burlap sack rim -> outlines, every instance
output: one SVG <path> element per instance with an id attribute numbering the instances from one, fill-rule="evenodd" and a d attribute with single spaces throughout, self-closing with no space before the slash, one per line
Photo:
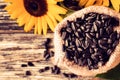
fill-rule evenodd
<path id="1" fill-rule="evenodd" d="M 109 8 L 101 6 L 92 6 L 85 8 L 81 10 L 77 11 L 71 15 L 65 18 L 62 22 L 57 25 L 55 30 L 54 37 L 55 54 L 54 60 L 54 64 L 60 66 L 68 68 L 70 71 L 78 75 L 87 76 L 93 76 L 97 74 L 103 73 L 113 68 L 118 64 L 120 63 L 120 42 L 119 44 L 116 48 L 114 52 L 111 56 L 109 60 L 106 64 L 107 65 L 105 65 L 101 67 L 98 68 L 100 69 L 91 70 L 87 70 L 89 69 L 85 67 L 81 67 L 77 65 L 76 65 L 72 62 L 68 61 L 65 57 L 65 53 L 62 50 L 62 44 L 63 42 L 60 36 L 60 29 L 66 25 L 66 21 L 69 20 L 69 21 L 73 21 L 77 18 L 75 17 L 80 17 L 85 14 L 91 12 L 95 12 L 103 14 L 105 14 L 115 17 L 119 18 L 119 24 L 120 22 L 120 14 Z M 114 30 L 117 30 L 117 32 L 120 32 L 120 26 L 119 26 Z"/>

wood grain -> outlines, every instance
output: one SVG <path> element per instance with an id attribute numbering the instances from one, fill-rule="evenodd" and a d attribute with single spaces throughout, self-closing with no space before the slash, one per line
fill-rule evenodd
<path id="1" fill-rule="evenodd" d="M 71 79 L 65 78 L 62 74 L 58 75 L 51 74 L 51 72 L 50 70 L 46 72 L 42 73 L 39 73 L 39 69 L 41 69 L 47 66 L 51 66 L 49 67 L 55 66 L 49 61 L 45 61 L 44 57 L 43 59 L 43 54 L 45 49 L 44 42 L 45 42 L 47 38 L 49 38 L 53 39 L 53 33 L 51 32 L 48 33 L 47 36 L 37 35 L 33 34 L 33 31 L 26 33 L 23 31 L 23 27 L 19 27 L 16 22 L 16 20 L 13 20 L 8 17 L 10 17 L 7 12 L 3 9 L 7 4 L 8 3 L 4 3 L 3 0 L 0 0 L 0 80 L 94 80 L 101 80 L 99 79 L 98 79 L 90 77 L 83 77 L 79 76 L 78 78 Z M 30 61 L 36 66 L 30 67 L 31 66 L 25 67 L 21 67 L 22 64 L 26 64 Z M 25 73 L 27 71 L 31 71 L 32 76 L 26 76 Z M 61 68 L 61 71 L 64 72 L 69 72 L 67 69 L 63 68 Z M 50 46 L 51 46 L 50 48 L 54 50 L 53 42 L 51 42 Z"/>

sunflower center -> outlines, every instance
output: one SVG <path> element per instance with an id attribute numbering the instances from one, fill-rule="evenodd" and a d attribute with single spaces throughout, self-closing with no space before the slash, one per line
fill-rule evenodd
<path id="1" fill-rule="evenodd" d="M 35 2 L 31 2 L 30 5 L 29 5 L 31 10 L 36 11 L 38 10 L 38 6 Z"/>
<path id="2" fill-rule="evenodd" d="M 48 12 L 47 4 L 46 0 L 24 0 L 24 6 L 27 12 L 32 15 L 37 17 L 40 16 L 44 16 L 42 15 L 46 14 L 47 10 Z"/>

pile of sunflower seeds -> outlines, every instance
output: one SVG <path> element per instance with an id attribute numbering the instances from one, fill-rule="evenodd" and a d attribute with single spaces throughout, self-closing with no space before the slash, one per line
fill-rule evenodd
<path id="1" fill-rule="evenodd" d="M 72 73 L 65 73 L 65 72 L 63 73 L 61 71 L 61 69 L 57 65 L 54 65 L 53 67 L 47 66 L 41 69 L 39 69 L 39 73 L 47 72 L 46 71 L 51 70 L 51 73 L 55 75 L 59 75 L 59 74 L 62 74 L 63 76 L 67 78 L 77 78 L 78 76 Z M 54 51 L 50 51 L 50 47 L 49 44 L 50 44 L 51 40 L 50 38 L 47 38 L 46 42 L 45 42 L 45 50 L 43 56 L 45 58 L 46 61 L 49 61 L 50 58 L 54 56 Z M 28 72 L 27 72 L 28 73 Z M 29 74 L 28 75 L 29 75 Z"/>
<path id="2" fill-rule="evenodd" d="M 108 60 L 109 60 L 110 56 L 115 49 L 116 47 L 119 43 L 120 38 L 120 34 L 113 30 L 114 27 L 119 25 L 119 19 L 112 17 L 108 15 L 96 13 L 95 12 L 91 12 L 86 14 L 81 17 L 75 19 L 77 20 L 73 21 L 67 21 L 67 25 L 62 28 L 61 29 L 60 31 L 62 39 L 64 40 L 63 49 L 64 53 L 65 51 L 66 58 L 70 61 L 74 61 L 74 63 L 80 66 L 87 66 L 89 70 L 94 69 L 98 69 L 99 66 L 101 66 L 105 65 Z"/>
<path id="3" fill-rule="evenodd" d="M 51 41 L 50 37 L 49 39 L 48 37 L 45 43 L 45 49 L 43 57 L 46 59 L 44 60 L 49 60 L 50 58 L 54 56 L 54 52 L 49 50 L 50 47 L 49 44 Z"/>

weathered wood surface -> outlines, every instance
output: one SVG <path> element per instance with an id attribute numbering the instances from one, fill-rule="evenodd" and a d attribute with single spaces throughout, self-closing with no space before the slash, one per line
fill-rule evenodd
<path id="1" fill-rule="evenodd" d="M 45 49 L 44 47 L 44 43 L 46 40 L 46 38 L 50 38 L 53 39 L 53 33 L 49 32 L 47 36 L 35 35 L 34 36 L 33 32 L 26 33 L 23 31 L 23 27 L 18 27 L 18 26 L 15 20 L 13 20 L 9 19 L 9 16 L 5 10 L 2 9 L 8 4 L 6 3 L 4 3 L 3 0 L 0 0 L 0 80 L 96 80 L 98 79 L 93 79 L 86 77 L 80 77 L 73 79 L 69 79 L 64 77 L 62 74 L 58 75 L 51 74 L 51 72 L 49 71 L 42 73 L 38 73 L 39 69 L 44 68 L 46 66 L 51 66 L 52 68 L 53 64 L 49 61 L 45 61 L 43 57 L 43 53 Z M 21 67 L 21 64 L 27 64 L 28 61 L 32 61 L 35 66 L 33 67 L 27 66 L 29 67 Z M 27 76 L 25 75 L 25 71 L 27 71 L 27 70 L 31 71 L 32 75 L 31 76 Z M 55 50 L 54 49 L 53 42 L 51 42 L 51 49 Z M 62 71 L 63 72 L 69 72 L 68 70 L 63 68 Z"/>

